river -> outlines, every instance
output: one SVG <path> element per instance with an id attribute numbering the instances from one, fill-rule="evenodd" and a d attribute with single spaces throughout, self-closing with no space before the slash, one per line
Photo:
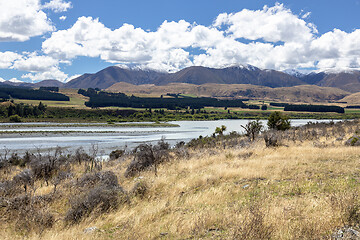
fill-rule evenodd
<path id="1" fill-rule="evenodd" d="M 107 124 L 100 125 L 98 124 L 74 124 L 58 123 L 54 124 L 50 123 L 0 123 L 0 152 L 5 151 L 7 149 L 21 153 L 27 150 L 35 151 L 39 149 L 45 151 L 59 147 L 70 150 L 73 150 L 82 146 L 85 150 L 90 149 L 93 145 L 97 146 L 102 154 L 106 154 L 115 149 L 132 148 L 141 143 L 154 143 L 163 138 L 172 145 L 180 141 L 188 141 L 201 135 L 204 136 L 210 135 L 214 132 L 216 127 L 223 125 L 227 127 L 225 134 L 232 131 L 243 133 L 241 126 L 246 124 L 249 120 L 219 120 L 215 121 L 183 121 L 169 122 L 180 126 L 178 127 L 133 127 L 111 126 Z M 291 126 L 298 126 L 303 125 L 310 121 L 315 122 L 327 122 L 331 120 L 296 119 L 291 121 Z M 266 125 L 266 121 L 262 120 L 263 124 Z"/>

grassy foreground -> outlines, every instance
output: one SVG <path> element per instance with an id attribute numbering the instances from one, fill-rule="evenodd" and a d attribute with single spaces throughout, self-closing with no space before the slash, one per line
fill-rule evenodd
<path id="1" fill-rule="evenodd" d="M 59 239 L 323 239 L 329 239 L 336 230 L 344 226 L 359 226 L 360 222 L 360 154 L 359 147 L 344 145 L 345 140 L 352 136 L 359 127 L 358 123 L 342 124 L 322 125 L 279 133 L 281 140 L 281 146 L 272 148 L 266 147 L 262 138 L 258 138 L 255 142 L 250 142 L 244 137 L 218 139 L 214 147 L 186 149 L 187 154 L 172 154 L 170 160 L 157 166 L 157 174 L 151 169 L 131 178 L 124 177 L 124 173 L 133 157 L 127 156 L 102 164 L 102 171 L 111 171 L 115 173 L 121 186 L 127 194 L 128 200 L 103 214 L 92 213 L 85 219 L 74 225 L 64 223 L 64 217 L 70 206 L 69 202 L 78 192 L 71 186 L 82 177 L 86 169 L 84 164 L 71 163 L 72 176 L 57 186 L 56 197 L 41 210 L 51 212 L 55 217 L 54 225 L 48 229 L 39 230 L 35 228 L 28 231 L 20 228 L 14 219 L 8 219 L 9 210 L 0 207 L 0 238 L 5 240 L 10 239 Z M 37 181 L 34 196 L 47 196 L 53 194 L 54 186 L 47 186 L 44 181 Z M 17 166 L 2 172 L 1 181 L 9 180 L 21 170 Z M 143 191 L 134 193 L 134 186 L 141 183 Z M 87 228 L 97 226 L 94 231 L 84 232 Z"/>

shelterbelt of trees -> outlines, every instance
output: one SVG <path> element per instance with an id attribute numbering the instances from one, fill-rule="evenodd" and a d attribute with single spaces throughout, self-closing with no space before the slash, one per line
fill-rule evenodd
<path id="1" fill-rule="evenodd" d="M 310 112 L 328 112 L 345 113 L 344 108 L 337 106 L 317 105 L 308 105 L 304 104 L 298 105 L 294 104 L 282 103 L 277 103 L 271 102 L 270 105 L 273 106 L 280 107 L 284 107 L 284 111 L 291 111 Z"/>
<path id="2" fill-rule="evenodd" d="M 255 105 L 248 105 L 244 104 L 242 100 L 238 99 L 230 100 L 222 100 L 214 98 L 206 97 L 185 97 L 165 98 L 161 97 L 157 98 L 145 98 L 132 96 L 128 96 L 123 93 L 113 93 L 98 91 L 95 89 L 90 88 L 87 90 L 79 89 L 78 93 L 90 98 L 90 100 L 84 104 L 87 106 L 95 108 L 98 107 L 103 107 L 114 106 L 121 107 L 144 108 L 166 108 L 171 110 L 188 108 L 189 107 L 193 109 L 198 109 L 206 107 L 237 107 L 255 109 L 260 109 L 260 107 Z"/>
<path id="3" fill-rule="evenodd" d="M 16 115 L 20 117 L 37 117 L 44 114 L 45 113 L 47 108 L 46 105 L 42 104 L 42 102 L 35 106 L 21 103 L 20 104 L 16 104 L 10 101 L 4 100 L 0 106 L 0 117 L 10 117 Z"/>
<path id="4" fill-rule="evenodd" d="M 40 100 L 44 100 L 65 101 L 69 101 L 70 99 L 69 97 L 63 94 L 51 91 L 45 90 L 46 89 L 42 90 L 41 89 L 37 90 L 28 88 L 16 87 L 0 87 L 0 98 L 6 99 L 13 98 L 19 99 Z"/>

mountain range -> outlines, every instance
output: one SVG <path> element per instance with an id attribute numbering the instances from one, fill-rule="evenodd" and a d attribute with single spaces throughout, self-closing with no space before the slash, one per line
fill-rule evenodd
<path id="1" fill-rule="evenodd" d="M 322 87 L 329 87 L 341 89 L 350 93 L 360 92 L 360 71 L 332 72 L 323 72 L 303 74 L 293 70 L 288 70 L 284 72 L 266 69 L 261 69 L 251 65 L 235 65 L 223 68 L 211 68 L 199 66 L 194 66 L 186 68 L 174 73 L 159 72 L 153 70 L 137 68 L 131 68 L 116 66 L 111 66 L 93 74 L 84 74 L 66 83 L 55 80 L 46 80 L 36 83 L 26 83 L 18 81 L 9 81 L 1 82 L 0 85 L 5 85 L 29 87 L 54 86 L 64 88 L 95 88 L 106 89 L 118 83 L 123 82 L 136 85 L 152 84 L 156 86 L 164 86 L 173 83 L 185 83 L 194 85 L 213 84 L 246 84 L 273 88 L 299 86 L 300 85 L 314 85 Z"/>
<path id="2" fill-rule="evenodd" d="M 51 79 L 47 79 L 49 80 L 45 80 L 35 83 L 30 83 L 19 81 L 6 81 L 0 82 L 0 86 L 4 86 L 21 87 L 30 87 L 34 88 L 43 87 L 57 87 L 61 88 L 64 87 L 65 83 L 62 82 L 57 80 Z"/>
<path id="3" fill-rule="evenodd" d="M 185 83 L 199 85 L 211 83 L 218 84 L 249 84 L 274 88 L 281 87 L 288 87 L 302 85 L 316 85 L 322 87 L 335 87 L 352 93 L 360 91 L 360 71 L 342 72 L 336 73 L 324 72 L 305 74 L 300 74 L 295 71 L 290 73 L 266 69 L 262 69 L 249 65 L 238 65 L 219 69 L 217 68 L 210 68 L 199 66 L 194 66 L 186 68 L 174 73 L 167 73 L 150 70 L 143 70 L 139 68 L 132 69 L 115 66 L 108 67 L 94 74 L 85 74 L 68 82 L 63 86 L 66 88 L 95 88 L 106 89 L 117 83 L 122 82 L 129 83 L 133 85 L 153 84 L 159 86 L 166 85 L 170 83 Z"/>

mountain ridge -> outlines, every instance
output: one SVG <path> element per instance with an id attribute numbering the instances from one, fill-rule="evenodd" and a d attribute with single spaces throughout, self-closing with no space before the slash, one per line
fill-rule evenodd
<path id="1" fill-rule="evenodd" d="M 145 71 L 140 69 L 133 70 L 115 66 L 108 67 L 94 74 L 85 74 L 65 84 L 65 88 L 90 88 L 88 87 L 105 89 L 118 82 L 125 82 L 136 85 L 148 84 L 165 85 L 174 82 L 179 82 L 199 85 L 207 83 L 230 84 L 248 84 L 272 87 L 286 87 L 305 84 L 302 80 L 282 72 L 274 70 L 263 70 L 248 64 L 247 66 L 231 66 L 223 68 L 211 68 L 200 66 L 193 66 L 186 68 L 174 73 L 167 73 L 150 70 Z"/>

